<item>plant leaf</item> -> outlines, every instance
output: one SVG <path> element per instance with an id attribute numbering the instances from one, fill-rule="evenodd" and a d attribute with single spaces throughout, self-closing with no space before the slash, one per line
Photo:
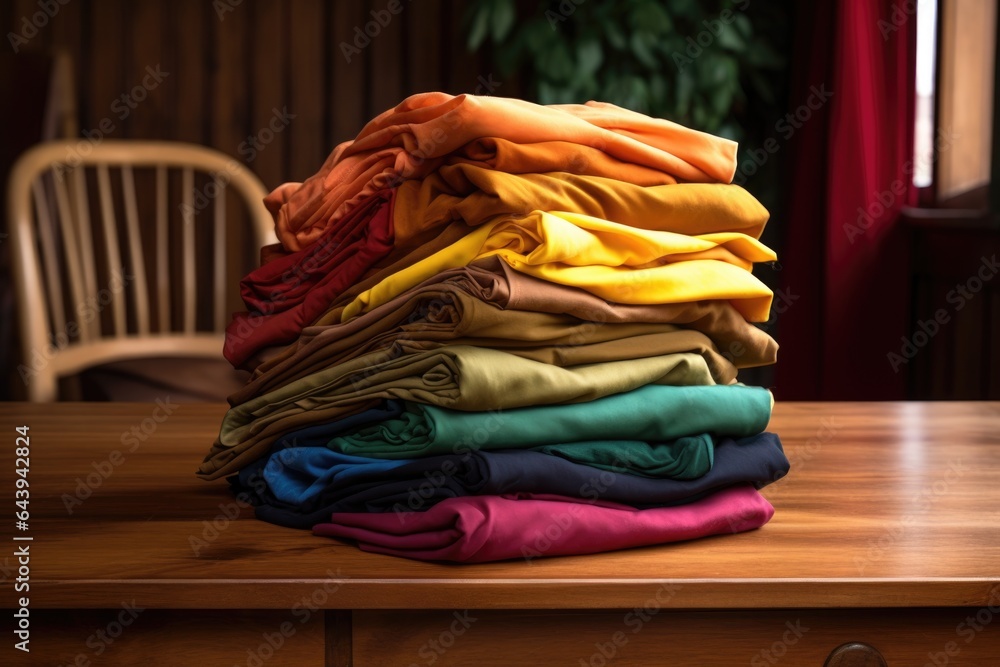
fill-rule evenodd
<path id="1" fill-rule="evenodd" d="M 606 37 L 609 44 L 615 49 L 622 51 L 626 50 L 628 46 L 626 38 L 620 27 L 615 22 L 611 22 L 604 25 L 604 34 Z"/>
<path id="2" fill-rule="evenodd" d="M 717 38 L 719 46 L 732 51 L 741 52 L 746 49 L 746 43 L 737 30 L 731 25 L 724 25 L 721 30 Z"/>
<path id="3" fill-rule="evenodd" d="M 561 81 L 566 82 L 570 81 L 573 75 L 575 67 L 565 42 L 561 41 L 553 41 L 545 51 L 539 57 L 538 64 L 544 77 L 551 82 Z"/>
<path id="4" fill-rule="evenodd" d="M 474 51 L 478 49 L 482 44 L 487 34 L 489 25 L 490 7 L 484 4 L 478 4 L 472 11 L 474 12 L 467 43 L 469 50 Z"/>
<path id="5" fill-rule="evenodd" d="M 648 41 L 648 33 L 634 32 L 631 37 L 630 41 L 631 51 L 640 62 L 647 67 L 654 70 L 659 67 L 659 63 L 652 50 Z"/>
<path id="6" fill-rule="evenodd" d="M 743 38 L 750 38 L 753 33 L 752 25 L 748 17 L 743 12 L 736 12 L 733 23 L 733 25 Z"/>
<path id="7" fill-rule="evenodd" d="M 515 19 L 515 9 L 511 0 L 499 0 L 495 5 L 492 20 L 492 38 L 495 43 L 500 43 L 506 37 L 514 23 Z"/>
<path id="8" fill-rule="evenodd" d="M 588 39 L 578 44 L 576 50 L 577 59 L 576 66 L 578 79 L 589 78 L 598 70 L 603 60 L 603 51 L 599 42 L 595 39 Z"/>

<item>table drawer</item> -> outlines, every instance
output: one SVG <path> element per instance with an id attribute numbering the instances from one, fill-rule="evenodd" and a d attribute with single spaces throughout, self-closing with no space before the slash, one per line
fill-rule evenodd
<path id="1" fill-rule="evenodd" d="M 119 609 L 79 610 L 32 610 L 30 654 L 24 654 L 6 647 L 4 653 L 13 661 L 0 661 L 3 665 L 44 665 L 48 667 L 83 667 L 112 665 L 154 667 L 214 667 L 278 665 L 296 665 L 309 666 L 324 664 L 324 622 L 322 613 L 313 613 L 310 618 L 293 617 L 288 610 L 137 610 L 126 604 Z"/>
<path id="2" fill-rule="evenodd" d="M 988 608 L 735 611 L 720 612 L 660 610 L 654 601 L 644 609 L 561 612 L 475 610 L 471 611 L 355 611 L 353 617 L 353 667 L 473 666 L 478 667 L 547 666 L 600 667 L 607 665 L 668 665 L 672 667 L 724 665 L 823 667 L 835 648 L 849 642 L 860 642 L 880 653 L 888 667 L 1000 666 L 1000 617 Z M 862 648 L 829 662 L 829 667 L 878 667 L 874 651 L 866 658 Z"/>

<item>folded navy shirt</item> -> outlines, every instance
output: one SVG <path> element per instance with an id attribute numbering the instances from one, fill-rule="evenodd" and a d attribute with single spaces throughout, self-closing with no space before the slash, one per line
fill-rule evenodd
<path id="1" fill-rule="evenodd" d="M 537 451 L 521 450 L 476 451 L 408 460 L 369 459 L 347 455 L 322 447 L 293 447 L 274 451 L 262 471 L 266 486 L 242 471 L 234 487 L 246 489 L 249 484 L 256 488 L 257 518 L 280 525 L 306 529 L 328 520 L 334 512 L 402 512 L 424 511 L 444 499 L 472 495 L 497 495 L 513 493 L 538 493 L 562 495 L 587 501 L 606 500 L 642 508 L 690 503 L 721 488 L 748 483 L 760 488 L 786 475 L 790 466 L 776 434 L 766 432 L 746 438 L 718 440 L 713 468 L 700 478 L 686 480 L 642 477 L 627 473 L 627 462 L 623 462 L 621 472 L 591 467 Z"/>

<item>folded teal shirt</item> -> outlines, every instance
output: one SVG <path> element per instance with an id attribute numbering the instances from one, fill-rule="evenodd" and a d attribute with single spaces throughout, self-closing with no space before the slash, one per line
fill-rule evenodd
<path id="1" fill-rule="evenodd" d="M 451 453 L 468 449 L 520 449 L 597 441 L 622 443 L 632 441 L 644 445 L 704 434 L 719 436 L 744 437 L 762 432 L 770 419 L 771 395 L 766 389 L 739 385 L 674 386 L 668 385 L 647 385 L 635 390 L 574 404 L 533 406 L 502 411 L 474 412 L 459 411 L 426 404 L 408 403 L 402 415 L 346 433 L 331 440 L 327 446 L 348 454 L 377 458 L 410 458 Z"/>

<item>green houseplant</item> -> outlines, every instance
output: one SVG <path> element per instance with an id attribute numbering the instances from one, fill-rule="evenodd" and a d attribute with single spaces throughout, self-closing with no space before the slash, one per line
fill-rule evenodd
<path id="1" fill-rule="evenodd" d="M 472 52 L 488 45 L 502 74 L 520 73 L 529 95 L 542 104 L 579 102 L 598 99 L 738 140 L 753 140 L 755 121 L 778 116 L 782 103 L 781 96 L 785 58 L 781 55 L 787 35 L 785 2 L 773 2 L 752 6 L 750 0 L 718 0 L 710 3 L 687 0 L 558 0 L 528 4 L 513 0 L 474 0 L 467 6 L 468 46 Z"/>

